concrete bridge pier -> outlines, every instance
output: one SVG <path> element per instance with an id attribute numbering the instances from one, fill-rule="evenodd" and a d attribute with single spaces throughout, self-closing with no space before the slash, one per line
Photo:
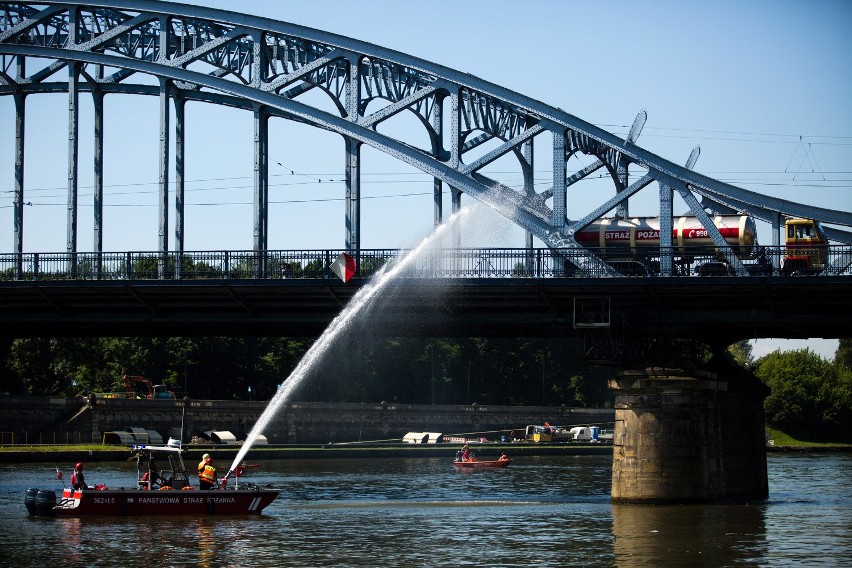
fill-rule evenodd
<path id="1" fill-rule="evenodd" d="M 615 411 L 614 446 L 611 495 L 614 502 L 635 503 L 706 503 L 733 500 L 765 499 L 768 495 L 763 402 L 769 390 L 752 374 L 728 365 L 712 372 L 690 369 L 653 367 L 621 371 L 608 385 L 615 391 Z"/>

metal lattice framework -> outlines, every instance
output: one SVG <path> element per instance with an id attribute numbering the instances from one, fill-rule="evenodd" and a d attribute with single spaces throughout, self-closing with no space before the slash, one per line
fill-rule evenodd
<path id="1" fill-rule="evenodd" d="M 721 250 L 727 245 L 705 209 L 721 212 L 743 211 L 772 225 L 776 240 L 783 217 L 808 217 L 833 226 L 852 227 L 852 213 L 809 206 L 748 191 L 693 172 L 697 149 L 681 167 L 635 145 L 646 117 L 641 111 L 625 140 L 561 110 L 453 69 L 357 40 L 301 26 L 232 12 L 147 0 L 117 0 L 82 3 L 60 0 L 46 2 L 0 1 L 0 94 L 13 96 L 16 104 L 15 251 L 22 252 L 25 97 L 33 93 L 68 92 L 69 104 L 68 252 L 77 252 L 77 117 L 80 92 L 90 92 L 95 107 L 95 241 L 99 253 L 102 246 L 102 127 L 104 95 L 113 93 L 154 95 L 160 97 L 160 207 L 159 251 L 168 253 L 170 103 L 175 107 L 175 251 L 183 252 L 183 127 L 185 102 L 198 101 L 252 110 L 255 124 L 254 250 L 267 250 L 268 118 L 281 117 L 341 134 L 346 151 L 346 250 L 360 251 L 360 149 L 365 143 L 434 177 L 435 222 L 442 221 L 442 184 L 450 186 L 454 211 L 459 207 L 462 193 L 489 204 L 526 230 L 529 247 L 534 235 L 555 250 L 568 250 L 582 258 L 580 265 L 598 274 L 615 274 L 604 260 L 580 246 L 573 235 L 611 210 L 627 217 L 628 198 L 656 181 L 660 197 L 660 274 L 672 274 L 672 200 L 676 191 Z M 566 218 L 568 187 L 603 167 L 609 174 L 616 190 L 580 219 Z M 378 124 L 404 111 L 414 113 L 428 133 L 432 148 L 423 149 L 378 131 Z M 481 170 L 507 153 L 516 156 L 525 179 L 522 191 L 487 178 Z M 553 186 L 537 193 L 534 185 L 533 143 L 551 144 Z M 318 90 L 326 94 L 337 114 L 307 104 L 302 95 Z M 568 159 L 580 153 L 595 157 L 595 163 L 577 172 L 568 172 Z M 852 244 L 852 233 L 836 228 L 827 228 L 829 239 Z M 748 272 L 734 254 L 727 258 L 739 276 Z M 27 60 L 39 58 L 38 70 L 27 75 Z M 634 183 L 628 182 L 628 167 L 642 172 Z M 381 101 L 379 111 L 367 113 L 372 102 Z M 488 142 L 492 150 L 468 154 Z"/>

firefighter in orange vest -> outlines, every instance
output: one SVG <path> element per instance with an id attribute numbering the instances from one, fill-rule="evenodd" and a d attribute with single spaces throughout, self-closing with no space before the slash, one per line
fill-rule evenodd
<path id="1" fill-rule="evenodd" d="M 213 459 L 208 454 L 204 454 L 203 461 L 199 463 L 198 472 L 200 483 L 200 489 L 204 490 L 207 489 L 212 489 L 215 487 L 216 477 L 216 468 L 212 465 Z"/>
<path id="2" fill-rule="evenodd" d="M 197 470 L 199 474 L 200 474 L 203 469 L 205 465 L 206 460 L 207 460 L 212 457 L 208 454 L 206 453 L 204 454 L 203 454 L 202 458 L 197 467 Z"/>

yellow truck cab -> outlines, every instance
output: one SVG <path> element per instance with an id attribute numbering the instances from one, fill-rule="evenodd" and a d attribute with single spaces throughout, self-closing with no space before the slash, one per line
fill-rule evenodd
<path id="1" fill-rule="evenodd" d="M 811 219 L 792 218 L 785 221 L 786 236 L 785 240 L 786 248 L 780 271 L 785 275 L 812 274 L 821 272 L 825 267 L 828 241 L 822 228 L 819 223 Z"/>
<path id="2" fill-rule="evenodd" d="M 554 441 L 554 429 L 548 425 L 541 426 L 537 425 L 528 425 L 526 428 L 525 438 L 535 443 L 550 443 Z"/>

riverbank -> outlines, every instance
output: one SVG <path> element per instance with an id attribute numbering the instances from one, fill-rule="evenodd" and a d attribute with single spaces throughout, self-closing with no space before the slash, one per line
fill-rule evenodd
<path id="1" fill-rule="evenodd" d="M 246 460 L 279 459 L 363 459 L 413 457 L 452 457 L 461 446 L 457 444 L 440 444 L 418 445 L 409 444 L 381 445 L 328 444 L 318 445 L 255 446 L 247 453 Z M 62 446 L 50 446 L 42 448 L 35 446 L 17 448 L 0 448 L 0 463 L 19 463 L 97 461 L 124 461 L 130 457 L 129 449 L 124 447 Z M 504 451 L 510 456 L 595 455 L 611 454 L 613 446 L 605 444 L 576 444 L 551 445 L 523 444 L 484 444 L 474 447 L 481 458 L 497 457 Z M 203 445 L 192 444 L 184 447 L 186 458 L 190 459 L 208 452 L 219 462 L 232 462 L 241 446 Z"/>
<path id="2" fill-rule="evenodd" d="M 461 446 L 456 444 L 437 444 L 421 445 L 405 444 L 375 445 L 327 444 L 323 445 L 274 445 L 257 446 L 251 449 L 245 458 L 249 461 L 267 459 L 365 459 L 411 457 L 451 457 Z M 114 446 L 29 446 L 0 448 L 0 463 L 58 463 L 84 461 L 126 461 L 130 455 L 129 448 Z M 496 457 L 505 452 L 512 457 L 527 456 L 607 455 L 612 453 L 613 445 L 603 444 L 576 443 L 547 445 L 533 444 L 484 444 L 475 446 L 481 458 Z M 216 460 L 229 463 L 235 458 L 241 446 L 203 445 L 192 444 L 184 447 L 186 457 L 190 460 L 209 452 Z M 766 446 L 767 453 L 803 452 L 852 452 L 852 445 L 836 444 L 801 446 Z"/>

